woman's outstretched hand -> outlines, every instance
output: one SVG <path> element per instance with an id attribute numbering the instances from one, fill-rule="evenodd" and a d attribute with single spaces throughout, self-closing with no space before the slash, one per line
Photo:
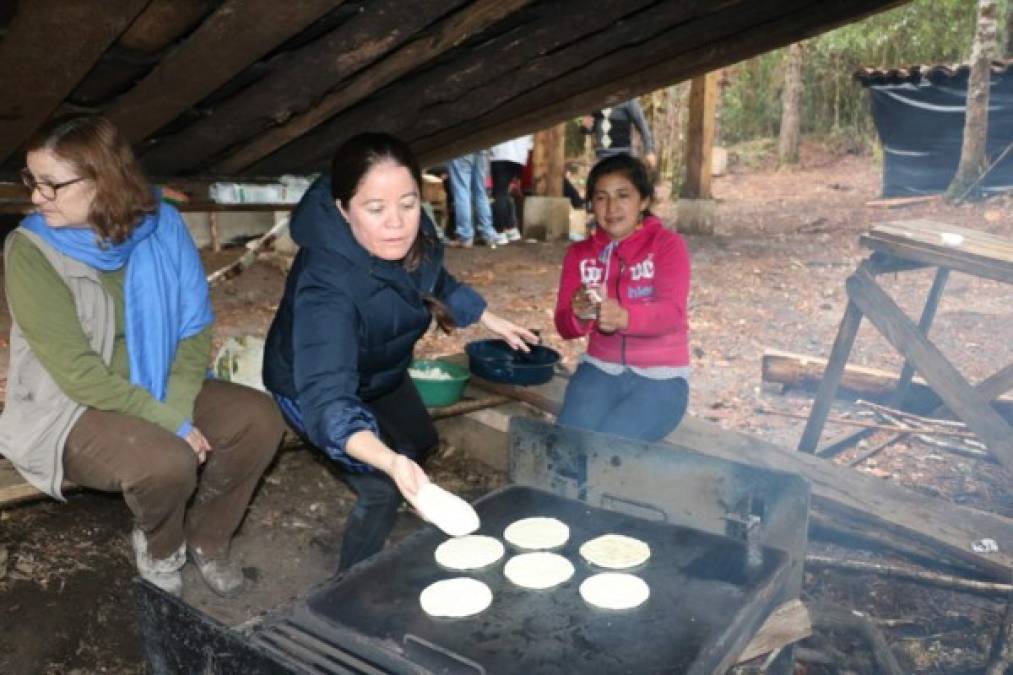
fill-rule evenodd
<path id="1" fill-rule="evenodd" d="M 526 352 L 530 351 L 528 344 L 538 344 L 539 337 L 529 330 L 519 326 L 487 310 L 480 317 L 481 323 L 490 331 L 500 336 L 514 349 L 518 349 Z"/>
<path id="2" fill-rule="evenodd" d="M 396 452 L 392 452 L 392 458 L 385 471 L 394 482 L 405 499 L 415 510 L 419 511 L 417 500 L 418 491 L 424 484 L 429 482 L 429 478 L 421 467 L 409 457 Z"/>

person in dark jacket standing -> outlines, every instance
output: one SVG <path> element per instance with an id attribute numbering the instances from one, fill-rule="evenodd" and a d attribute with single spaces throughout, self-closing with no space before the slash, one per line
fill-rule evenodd
<path id="1" fill-rule="evenodd" d="M 652 133 L 638 100 L 634 98 L 615 106 L 606 107 L 582 119 L 581 128 L 583 132 L 594 136 L 596 160 L 623 154 L 633 155 L 632 133 L 634 126 L 640 134 L 644 153 L 643 160 L 649 169 L 656 169 L 657 161 Z"/>
<path id="2" fill-rule="evenodd" d="M 417 162 L 405 144 L 388 134 L 366 133 L 345 141 L 334 155 L 331 174 L 321 176 L 300 201 L 291 220 L 291 234 L 301 248 L 290 271 L 283 296 L 265 345 L 264 380 L 289 422 L 309 441 L 341 466 L 346 481 L 359 497 L 347 523 L 340 555 L 339 572 L 379 551 L 392 528 L 402 496 L 415 507 L 417 491 L 428 479 L 419 464 L 438 441 L 435 429 L 407 372 L 415 344 L 435 318 L 444 330 L 479 322 L 519 350 L 538 340 L 534 334 L 490 312 L 481 296 L 446 272 L 434 225 L 421 209 L 420 172 Z"/>

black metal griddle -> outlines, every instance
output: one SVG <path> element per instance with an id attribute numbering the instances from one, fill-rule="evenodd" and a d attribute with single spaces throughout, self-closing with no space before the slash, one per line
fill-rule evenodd
<path id="1" fill-rule="evenodd" d="M 290 637 L 279 641 L 268 630 L 261 641 L 281 650 L 292 635 L 303 633 L 338 650 L 349 652 L 384 672 L 417 672 L 420 667 L 451 673 L 638 673 L 712 672 L 734 634 L 747 629 L 748 614 L 763 615 L 776 591 L 785 583 L 787 554 L 767 547 L 751 550 L 744 542 L 676 525 L 609 511 L 529 487 L 508 485 L 475 503 L 482 522 L 480 533 L 501 538 L 506 525 L 525 516 L 556 516 L 571 527 L 570 540 L 557 551 L 573 563 L 577 571 L 569 581 L 553 589 L 534 591 L 515 587 L 502 573 L 506 558 L 480 572 L 467 574 L 488 584 L 493 593 L 493 605 L 477 616 L 458 619 L 433 619 L 419 608 L 418 594 L 432 582 L 462 574 L 440 568 L 432 554 L 446 536 L 429 527 L 311 594 L 297 611 L 282 622 Z M 577 550 L 584 541 L 609 532 L 621 533 L 646 541 L 652 549 L 651 560 L 633 571 L 650 585 L 651 597 L 637 609 L 621 611 L 600 610 L 587 605 L 577 592 L 580 582 L 599 571 L 582 560 Z"/>
<path id="2" fill-rule="evenodd" d="M 402 673 L 468 675 L 491 673 L 632 673 L 725 673 L 774 608 L 800 594 L 810 487 L 799 477 L 711 458 L 676 446 L 645 443 L 563 428 L 528 418 L 513 418 L 509 434 L 510 484 L 474 503 L 483 523 L 479 532 L 500 538 L 508 523 L 527 516 L 555 516 L 570 525 L 571 539 L 558 551 L 575 564 L 575 577 L 555 589 L 535 591 L 514 587 L 502 574 L 506 559 L 472 574 L 441 569 L 432 555 L 445 536 L 432 527 L 425 528 L 248 627 L 230 630 L 143 581 L 137 584 L 146 655 L 154 673 Z M 637 609 L 618 612 L 591 608 L 578 594 L 579 583 L 597 571 L 581 559 L 577 550 L 583 541 L 611 531 L 648 541 L 653 557 L 633 572 L 648 582 L 652 596 Z M 418 595 L 431 582 L 456 576 L 471 576 L 487 583 L 495 594 L 491 607 L 473 617 L 452 620 L 427 617 L 419 606 Z M 793 651 L 787 647 L 767 672 L 778 675 L 792 673 Z"/>

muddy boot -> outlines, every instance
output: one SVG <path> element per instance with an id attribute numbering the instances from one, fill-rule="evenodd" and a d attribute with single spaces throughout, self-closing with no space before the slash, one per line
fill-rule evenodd
<path id="1" fill-rule="evenodd" d="M 182 594 L 182 579 L 181 570 L 185 562 L 185 546 L 181 545 L 179 549 L 166 558 L 162 559 L 153 559 L 148 551 L 147 536 L 139 529 L 135 528 L 131 535 L 131 542 L 133 546 L 138 574 L 144 579 L 170 594 L 177 596 Z"/>
<path id="2" fill-rule="evenodd" d="M 245 581 L 240 564 L 226 557 L 222 558 L 206 558 L 197 547 L 189 547 L 187 550 L 191 559 L 194 563 L 207 586 L 215 593 L 223 597 L 234 597 L 238 595 L 244 590 Z"/>

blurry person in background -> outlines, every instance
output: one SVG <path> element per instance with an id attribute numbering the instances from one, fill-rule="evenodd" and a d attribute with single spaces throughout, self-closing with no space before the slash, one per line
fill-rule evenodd
<path id="1" fill-rule="evenodd" d="M 633 127 L 637 129 L 641 137 L 643 148 L 643 161 L 650 170 L 657 168 L 657 158 L 652 134 L 638 100 L 634 98 L 615 106 L 606 107 L 591 115 L 584 116 L 581 121 L 581 128 L 584 133 L 593 135 L 594 139 L 596 160 L 601 160 L 607 157 L 623 154 L 633 155 Z"/>
<path id="2" fill-rule="evenodd" d="M 495 145 L 490 151 L 490 160 L 493 202 L 492 206 L 494 228 L 500 233 L 505 234 L 509 242 L 518 241 L 522 238 L 518 225 L 519 221 L 516 205 L 511 195 L 511 186 L 516 180 L 519 184 L 533 144 L 533 135 L 527 135 Z"/>

